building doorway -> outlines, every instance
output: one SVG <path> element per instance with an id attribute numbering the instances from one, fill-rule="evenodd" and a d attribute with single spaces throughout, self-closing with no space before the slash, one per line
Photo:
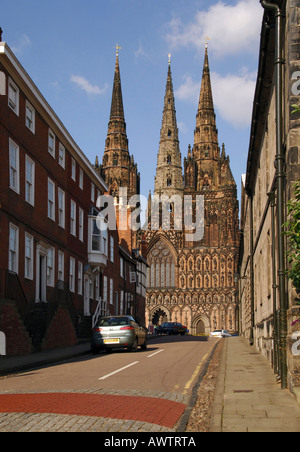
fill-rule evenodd
<path id="1" fill-rule="evenodd" d="M 90 316 L 90 279 L 89 275 L 85 275 L 84 278 L 84 316 Z"/>
<path id="2" fill-rule="evenodd" d="M 161 309 L 160 309 L 156 311 L 152 317 L 152 324 L 156 326 L 158 326 L 162 324 L 163 323 L 168 321 L 168 317 L 166 313 L 166 312 Z"/>
<path id="3" fill-rule="evenodd" d="M 208 317 L 204 316 L 206 315 L 202 315 L 195 318 L 192 323 L 192 333 L 198 335 L 206 335 L 208 336 L 210 332 L 210 325 Z"/>
<path id="4" fill-rule="evenodd" d="M 196 334 L 199 335 L 204 335 L 205 333 L 205 325 L 203 321 L 201 320 L 197 323 L 196 328 Z"/>
<path id="5" fill-rule="evenodd" d="M 47 283 L 47 250 L 42 244 L 37 245 L 36 260 L 36 303 L 47 302 L 46 296 L 47 290 L 46 291 Z"/>

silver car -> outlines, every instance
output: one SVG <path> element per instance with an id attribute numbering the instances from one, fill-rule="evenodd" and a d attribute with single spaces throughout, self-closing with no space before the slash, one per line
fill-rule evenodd
<path id="1" fill-rule="evenodd" d="M 225 338 L 232 337 L 231 333 L 230 335 L 226 330 L 216 330 L 210 333 L 210 337 Z"/>
<path id="2" fill-rule="evenodd" d="M 93 354 L 99 353 L 100 350 L 110 351 L 113 349 L 120 348 L 127 349 L 135 353 L 140 345 L 143 350 L 147 350 L 147 329 L 135 318 L 128 315 L 122 316 L 111 316 L 100 318 L 97 324 L 93 329 L 91 343 L 91 350 Z"/>

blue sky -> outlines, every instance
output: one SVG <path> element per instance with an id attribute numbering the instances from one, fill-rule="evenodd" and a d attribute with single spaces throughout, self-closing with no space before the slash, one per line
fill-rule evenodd
<path id="1" fill-rule="evenodd" d="M 205 36 L 209 37 L 209 55 L 220 145 L 224 142 L 231 161 L 232 170 L 240 192 L 241 174 L 245 172 L 249 143 L 252 106 L 256 81 L 260 33 L 263 11 L 258 0 L 84 0 L 1 0 L 1 26 L 4 32 L 3 38 L 13 50 L 24 67 L 90 161 L 94 163 L 97 154 L 102 161 L 109 117 L 115 62 L 115 47 L 118 42 L 122 49 L 119 56 L 125 114 L 130 153 L 134 155 L 141 174 L 141 191 L 146 197 L 153 188 L 159 145 L 163 106 L 168 66 L 168 54 L 172 53 L 172 71 L 182 159 L 187 155 L 188 145 L 193 144 L 205 46 Z"/>

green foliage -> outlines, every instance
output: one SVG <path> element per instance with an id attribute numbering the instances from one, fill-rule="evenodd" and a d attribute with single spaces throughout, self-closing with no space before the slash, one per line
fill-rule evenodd
<path id="1" fill-rule="evenodd" d="M 291 106 L 295 109 L 292 111 L 292 114 L 299 113 L 300 111 L 300 106 L 296 104 L 295 104 Z"/>
<path id="2" fill-rule="evenodd" d="M 288 238 L 288 250 L 287 254 L 290 267 L 288 271 L 288 277 L 293 283 L 296 289 L 300 290 L 300 179 L 295 185 L 295 193 L 294 197 L 288 203 L 288 217 L 289 219 L 285 225 L 287 238 Z"/>

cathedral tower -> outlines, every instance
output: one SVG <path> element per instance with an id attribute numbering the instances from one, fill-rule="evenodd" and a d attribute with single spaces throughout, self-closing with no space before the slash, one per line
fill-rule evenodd
<path id="1" fill-rule="evenodd" d="M 206 44 L 201 88 L 197 113 L 196 118 L 196 127 L 194 133 L 194 144 L 192 152 L 189 150 L 188 157 L 184 160 L 185 180 L 185 185 L 186 189 L 204 193 L 208 195 L 207 191 L 215 191 L 225 186 L 233 188 L 237 188 L 230 169 L 229 160 L 225 152 L 225 146 L 223 145 L 221 154 L 218 138 L 218 131 L 216 125 L 216 118 L 213 99 L 208 54 L 208 49 Z"/>
<path id="2" fill-rule="evenodd" d="M 182 167 L 177 125 L 175 104 L 171 68 L 171 61 L 169 60 L 168 74 L 164 102 L 164 106 L 162 124 L 159 149 L 157 161 L 157 170 L 155 180 L 155 195 L 163 194 L 169 196 L 178 195 L 183 196 L 183 186 Z"/>
<path id="3" fill-rule="evenodd" d="M 196 120 L 196 128 L 194 134 L 194 142 L 193 155 L 196 161 L 204 160 L 202 161 L 207 163 L 206 167 L 211 164 L 208 160 L 218 160 L 220 153 L 218 138 L 218 133 L 216 125 L 216 117 L 214 107 L 211 84 L 208 54 L 208 49 L 206 47 L 200 96 Z"/>
<path id="4" fill-rule="evenodd" d="M 118 46 L 117 48 L 115 70 L 112 97 L 110 116 L 104 154 L 102 164 L 99 168 L 101 175 L 109 187 L 111 194 L 118 199 L 120 187 L 126 187 L 128 191 L 128 198 L 139 193 L 140 189 L 140 176 L 138 172 L 137 165 L 134 161 L 134 157 L 129 155 L 129 150 L 122 94 Z"/>

